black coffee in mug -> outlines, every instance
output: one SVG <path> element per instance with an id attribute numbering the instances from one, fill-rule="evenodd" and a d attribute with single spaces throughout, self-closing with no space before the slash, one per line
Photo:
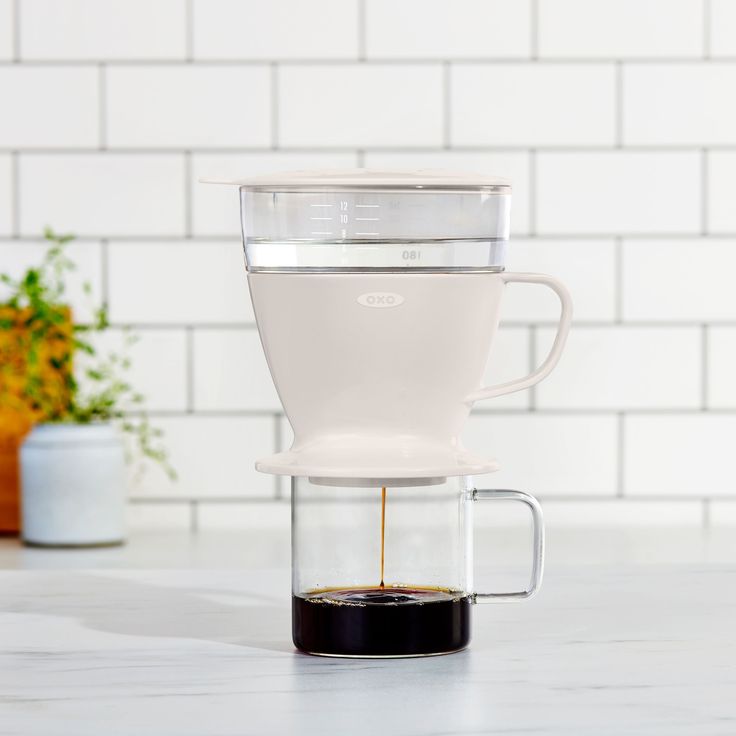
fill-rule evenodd
<path id="1" fill-rule="evenodd" d="M 391 656 L 416 656 L 451 652 L 466 648 L 470 638 L 470 597 L 467 593 L 440 588 L 392 586 L 358 588 L 328 589 L 293 596 L 293 641 L 301 651 L 317 654 L 372 657 Z"/>

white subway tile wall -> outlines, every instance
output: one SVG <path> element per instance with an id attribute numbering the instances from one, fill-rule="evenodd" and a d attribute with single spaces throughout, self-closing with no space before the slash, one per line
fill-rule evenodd
<path id="1" fill-rule="evenodd" d="M 595 409 L 608 411 L 643 409 L 695 409 L 701 406 L 702 367 L 701 350 L 702 331 L 697 327 L 644 327 L 612 325 L 608 328 L 579 326 L 570 335 L 565 352 L 556 371 L 536 388 L 536 404 L 539 409 Z M 545 355 L 551 347 L 556 329 L 544 328 L 537 331 L 536 348 L 538 356 Z"/>
<path id="2" fill-rule="evenodd" d="M 682 64 L 632 64 L 624 66 L 623 91 L 623 135 L 625 144 L 656 145 L 716 146 L 736 143 L 736 106 L 723 105 L 723 92 L 736 90 L 736 66 L 726 61 L 704 65 L 696 63 Z"/>
<path id="3" fill-rule="evenodd" d="M 601 499 L 596 502 L 593 498 L 588 501 L 560 501 L 545 504 L 545 523 L 554 535 L 554 527 L 617 527 L 621 528 L 642 527 L 700 527 L 703 522 L 703 504 L 695 500 L 670 500 L 666 502 L 635 499 L 630 497 L 615 500 Z M 654 562 L 652 558 L 648 556 L 647 562 Z M 672 562 L 671 556 L 666 562 Z"/>
<path id="4" fill-rule="evenodd" d="M 533 239 L 515 238 L 508 257 L 508 269 L 516 271 L 534 271 L 553 274 L 564 282 L 574 296 L 574 310 L 573 319 L 577 322 L 613 322 L 617 317 L 617 245 L 615 239 Z M 552 290 L 517 284 L 509 286 L 505 299 L 502 316 L 504 320 L 526 323 L 545 323 L 555 321 L 559 314 L 559 302 Z"/>
<path id="5" fill-rule="evenodd" d="M 724 409 L 736 409 L 736 354 L 736 327 L 725 327 L 711 326 L 703 333 L 709 350 L 706 355 L 707 377 L 707 408 Z"/>
<path id="6" fill-rule="evenodd" d="M 0 140 L 5 148 L 94 147 L 99 143 L 98 111 L 99 107 L 98 71 L 93 67 L 71 66 L 48 67 L 13 65 L 2 65 L 0 69 L 0 97 L 5 101 L 0 119 Z"/>
<path id="7" fill-rule="evenodd" d="M 233 325 L 253 322 L 253 315 L 244 274 L 244 259 L 240 242 L 234 241 L 166 240 L 168 241 L 134 242 L 111 241 L 108 248 L 108 293 L 110 316 L 115 323 L 144 325 L 177 324 L 181 326 L 200 324 L 226 324 Z"/>
<path id="8" fill-rule="evenodd" d="M 467 447 L 480 454 L 498 459 L 502 468 L 495 474 L 482 480 L 493 487 L 516 488 L 544 496 L 615 496 L 619 482 L 617 462 L 617 418 L 613 415 L 584 415 L 576 416 L 537 412 L 513 415 L 471 415 L 464 438 Z"/>
<path id="9" fill-rule="evenodd" d="M 12 231 L 12 226 L 15 203 L 13 189 L 13 158 L 8 154 L 0 154 L 0 236 L 9 236 Z"/>
<path id="10" fill-rule="evenodd" d="M 681 57 L 692 58 L 702 55 L 702 29 L 705 21 L 701 0 L 596 0 L 539 0 L 539 53 L 542 58 L 594 58 L 609 59 Z"/>
<path id="11" fill-rule="evenodd" d="M 634 496 L 736 497 L 736 466 L 733 461 L 733 439 L 736 434 L 736 416 L 716 414 L 684 414 L 671 412 L 665 415 L 633 416 L 624 418 L 625 430 L 624 454 L 626 458 L 624 477 L 626 492 Z"/>
<path id="12" fill-rule="evenodd" d="M 530 17 L 531 3 L 511 0 L 403 0 L 397 3 L 392 0 L 370 0 L 370 9 L 366 16 L 366 56 L 370 59 L 426 59 L 449 58 L 456 59 L 486 57 L 511 58 L 528 58 L 531 50 Z"/>
<path id="13" fill-rule="evenodd" d="M 193 0 L 192 37 L 193 55 L 197 60 L 216 59 L 234 59 L 243 60 L 356 58 L 358 51 L 358 0 L 312 0 L 305 2 L 297 0 Z"/>
<path id="14" fill-rule="evenodd" d="M 290 507 L 288 503 L 280 502 L 254 500 L 248 503 L 228 502 L 197 502 L 197 508 L 198 526 L 207 529 L 241 529 L 245 527 L 257 527 L 261 529 L 271 529 L 282 530 L 288 527 L 290 520 Z"/>
<path id="15" fill-rule="evenodd" d="M 613 149 L 600 151 L 539 152 L 537 156 L 536 187 L 536 221 L 538 234 L 605 234 L 618 235 L 628 233 L 699 233 L 702 225 L 702 155 L 697 151 L 630 151 Z"/>
<path id="16" fill-rule="evenodd" d="M 186 165 L 182 154 L 111 153 L 91 150 L 81 153 L 17 154 L 17 171 L 15 179 L 17 218 L 16 228 L 22 236 L 36 237 L 49 223 L 59 231 L 69 231 L 83 237 L 185 235 Z"/>
<path id="17" fill-rule="evenodd" d="M 736 266 L 736 239 L 717 238 L 654 239 L 650 240 L 631 239 L 624 240 L 622 250 L 622 313 L 626 322 L 650 321 L 709 322 L 736 321 L 736 293 L 732 275 Z"/>
<path id="18" fill-rule="evenodd" d="M 736 472 L 730 463 L 736 420 L 736 123 L 736 2 L 732 0 L 367 0 L 108 0 L 0 0 L 0 268 L 16 274 L 43 251 L 38 239 L 45 225 L 79 236 L 69 251 L 79 265 L 68 292 L 76 313 L 85 320 L 100 301 L 108 304 L 114 328 L 102 344 L 111 349 L 121 345 L 126 324 L 139 334 L 131 377 L 147 398 L 151 420 L 164 429 L 179 479 L 173 483 L 156 466 L 132 480 L 131 521 L 136 526 L 178 529 L 286 525 L 288 482 L 254 472 L 254 460 L 289 445 L 290 435 L 259 344 L 244 272 L 236 189 L 199 184 L 199 178 L 223 179 L 290 169 L 353 167 L 455 168 L 505 175 L 514 181 L 510 269 L 549 272 L 568 283 L 575 301 L 575 323 L 559 370 L 536 388 L 477 406 L 464 437 L 469 447 L 500 459 L 502 469 L 479 484 L 518 487 L 541 496 L 551 525 L 736 523 Z M 559 311 L 555 296 L 540 287 L 512 285 L 485 379 L 497 383 L 528 372 L 544 358 Z"/>
<path id="19" fill-rule="evenodd" d="M 710 233 L 736 233 L 736 209 L 734 205 L 736 189 L 736 151 L 712 151 L 707 154 L 706 165 L 708 174 L 707 185 L 708 198 L 705 204 L 707 211 L 707 228 Z"/>
<path id="20" fill-rule="evenodd" d="M 441 64 L 356 64 L 345 63 L 338 65 L 282 65 L 276 75 L 278 120 L 276 126 L 278 144 L 287 147 L 309 146 L 326 148 L 363 146 L 441 146 L 443 141 L 444 89 L 444 72 Z"/>
<path id="21" fill-rule="evenodd" d="M 0 0 L 0 60 L 6 61 L 12 59 L 14 54 L 14 9 L 13 4 L 14 0 Z"/>
<path id="22" fill-rule="evenodd" d="M 715 525 L 732 526 L 736 525 L 736 501 L 727 501 L 714 500 L 706 503 L 704 507 L 707 515 L 708 523 Z"/>
<path id="23" fill-rule="evenodd" d="M 137 60 L 184 59 L 186 54 L 186 0 L 106 0 L 102 2 L 96 0 L 24 0 L 20 5 L 19 43 L 22 60 L 90 60 Z"/>
<path id="24" fill-rule="evenodd" d="M 187 362 L 188 336 L 186 332 L 178 329 L 157 329 L 145 330 L 134 333 L 128 329 L 112 328 L 93 337 L 96 349 L 103 355 L 116 355 L 129 358 L 131 363 L 125 374 L 126 379 L 144 397 L 148 411 L 183 412 L 188 408 L 188 374 L 186 368 Z M 82 369 L 90 364 L 90 360 L 83 354 L 76 360 Z"/>
<path id="25" fill-rule="evenodd" d="M 273 453 L 277 417 L 272 416 L 204 415 L 189 415 L 184 413 L 180 416 L 158 417 L 155 424 L 165 432 L 171 462 L 179 477 L 175 480 L 169 479 L 158 465 L 145 464 L 140 473 L 138 468 L 131 468 L 133 496 L 176 497 L 210 499 L 238 497 L 267 499 L 274 496 L 275 478 L 256 472 L 252 459 Z"/>
<path id="26" fill-rule="evenodd" d="M 269 372 L 256 328 L 244 329 L 200 329 L 193 333 L 193 405 L 195 411 L 263 410 L 278 413 L 280 409 L 280 403 Z"/>
<path id="27" fill-rule="evenodd" d="M 610 145 L 614 143 L 616 118 L 614 112 L 615 68 L 609 64 L 485 64 L 456 64 L 451 70 L 449 103 L 451 110 L 450 133 L 451 144 L 459 146 L 514 146 Z"/>
<path id="28" fill-rule="evenodd" d="M 710 51 L 713 57 L 736 57 L 736 4 L 731 0 L 710 0 Z"/>
<path id="29" fill-rule="evenodd" d="M 112 148 L 148 147 L 177 148 L 209 147 L 219 148 L 243 145 L 264 148 L 270 144 L 271 123 L 270 106 L 270 73 L 267 66 L 218 65 L 214 66 L 182 65 L 166 65 L 149 68 L 144 66 L 112 67 L 108 70 L 106 83 L 107 143 Z"/>

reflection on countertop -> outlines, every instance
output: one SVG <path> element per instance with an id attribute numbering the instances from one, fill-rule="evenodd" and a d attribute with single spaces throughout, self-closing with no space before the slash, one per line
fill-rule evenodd
<path id="1" fill-rule="evenodd" d="M 557 530 L 550 535 L 547 576 L 542 593 L 524 604 L 480 605 L 474 609 L 474 635 L 470 650 L 446 657 L 400 660 L 348 660 L 315 658 L 295 653 L 289 639 L 289 532 L 209 533 L 205 535 L 138 533 L 120 549 L 55 551 L 22 549 L 9 539 L 0 543 L 0 567 L 0 579 L 0 680 L 3 733 L 18 735 L 71 734 L 200 735 L 371 733 L 426 735 L 475 734 L 733 734 L 736 730 L 736 628 L 736 536 L 729 529 L 700 532 L 692 530 Z M 485 561 L 475 577 L 485 585 L 524 574 L 520 557 L 527 549 L 523 535 L 497 530 L 478 543 L 477 556 Z"/>

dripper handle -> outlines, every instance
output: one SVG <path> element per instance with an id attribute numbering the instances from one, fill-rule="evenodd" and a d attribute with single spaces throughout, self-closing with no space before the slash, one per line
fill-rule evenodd
<path id="1" fill-rule="evenodd" d="M 532 568 L 529 586 L 525 590 L 503 593 L 486 593 L 474 592 L 471 597 L 472 603 L 487 602 L 502 602 L 524 600 L 530 598 L 537 593 L 542 583 L 544 562 L 544 527 L 542 509 L 536 498 L 524 492 L 512 490 L 499 490 L 493 489 L 485 490 L 473 489 L 471 495 L 471 501 L 484 500 L 506 500 L 519 501 L 525 504 L 531 512 L 533 525 L 533 549 Z"/>
<path id="2" fill-rule="evenodd" d="M 466 398 L 466 403 L 474 403 L 481 400 L 489 399 L 528 388 L 536 384 L 546 377 L 558 363 L 568 335 L 572 319 L 572 300 L 568 290 L 561 282 L 554 278 L 543 274 L 527 273 L 504 273 L 499 274 L 504 283 L 518 282 L 523 283 L 536 283 L 544 285 L 553 290 L 560 300 L 561 310 L 557 331 L 553 344 L 548 355 L 539 367 L 524 377 L 490 387 L 483 387 Z"/>

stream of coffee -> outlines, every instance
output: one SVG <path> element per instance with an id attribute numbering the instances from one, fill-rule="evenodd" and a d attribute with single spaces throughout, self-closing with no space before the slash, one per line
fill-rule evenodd
<path id="1" fill-rule="evenodd" d="M 384 576 L 385 552 L 385 522 L 386 500 L 386 487 L 382 487 L 381 492 L 381 540 L 380 563 L 380 588 L 382 591 L 385 587 Z"/>

